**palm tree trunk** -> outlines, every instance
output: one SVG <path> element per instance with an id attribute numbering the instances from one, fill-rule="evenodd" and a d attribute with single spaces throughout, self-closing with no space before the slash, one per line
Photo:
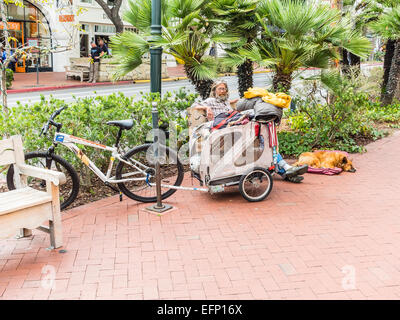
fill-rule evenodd
<path id="1" fill-rule="evenodd" d="M 0 82 L 1 80 L 0 88 L 1 86 L 2 105 L 2 110 L 6 117 L 8 116 L 8 110 L 7 95 L 6 76 L 6 70 L 5 68 L 1 68 L 0 73 L 1 71 L 1 77 Z"/>
<path id="2" fill-rule="evenodd" d="M 341 67 L 342 73 L 346 75 L 349 74 L 350 64 L 348 60 L 348 52 L 346 49 L 342 48 L 339 49 L 341 55 L 341 59 L 340 64 L 341 62 Z"/>
<path id="3" fill-rule="evenodd" d="M 349 51 L 350 65 L 356 76 L 357 76 L 360 74 L 361 70 L 361 58 L 358 56 L 350 52 Z"/>
<path id="4" fill-rule="evenodd" d="M 191 69 L 191 68 L 186 65 L 184 65 L 184 69 L 187 76 L 190 82 L 194 85 L 196 90 L 200 95 L 202 99 L 205 99 L 209 97 L 211 91 L 211 87 L 213 83 L 213 80 L 209 79 L 203 80 L 198 79 L 193 73 Z"/>
<path id="5" fill-rule="evenodd" d="M 239 65 L 237 69 L 238 79 L 239 93 L 240 97 L 243 97 L 245 90 L 246 92 L 249 88 L 253 87 L 253 63 L 251 60 L 247 59 L 246 60 L 243 64 Z"/>
<path id="6" fill-rule="evenodd" d="M 395 46 L 395 41 L 391 40 L 387 40 L 386 47 L 384 59 L 384 63 L 383 67 L 384 69 L 384 73 L 383 80 L 381 88 L 381 100 L 383 100 L 384 95 L 386 92 L 386 87 L 388 82 L 390 69 L 391 67 Z"/>
<path id="7" fill-rule="evenodd" d="M 278 70 L 276 70 L 276 71 L 273 78 L 273 88 L 275 92 L 282 91 L 280 92 L 288 93 L 291 87 L 292 79 L 292 74 L 285 74 L 281 72 Z"/>
<path id="8" fill-rule="evenodd" d="M 400 39 L 395 40 L 395 48 L 391 65 L 387 84 L 386 88 L 386 92 L 383 93 L 383 98 L 381 99 L 382 105 L 386 106 L 392 103 L 400 78 Z"/>

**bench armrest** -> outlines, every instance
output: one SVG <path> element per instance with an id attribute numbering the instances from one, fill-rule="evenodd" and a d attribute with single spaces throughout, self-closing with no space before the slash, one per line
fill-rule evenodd
<path id="1" fill-rule="evenodd" d="M 24 175 L 42 179 L 45 180 L 50 181 L 55 185 L 57 186 L 62 184 L 66 182 L 66 178 L 64 174 L 64 173 L 52 170 L 41 168 L 40 168 L 33 166 L 24 164 L 22 165 L 18 165 L 18 166 L 20 173 Z"/>

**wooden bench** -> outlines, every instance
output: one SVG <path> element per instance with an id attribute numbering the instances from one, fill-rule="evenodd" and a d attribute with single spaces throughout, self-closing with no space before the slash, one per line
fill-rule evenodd
<path id="1" fill-rule="evenodd" d="M 60 172 L 39 168 L 25 164 L 23 148 L 21 136 L 13 136 L 9 139 L 0 140 L 0 168 L 10 165 L 14 165 L 14 181 L 17 189 L 11 191 L 0 193 L 0 240 L 18 234 L 23 237 L 32 235 L 31 230 L 36 228 L 50 234 L 50 241 L 52 249 L 62 246 L 62 227 L 60 211 L 59 188 L 58 186 L 66 181 L 65 175 Z M 27 178 L 28 176 L 46 180 L 46 184 L 47 192 L 36 190 L 27 186 Z M 49 227 L 41 226 L 45 221 L 49 221 Z"/>
<path id="2" fill-rule="evenodd" d="M 89 79 L 89 70 L 85 70 L 84 68 L 77 68 L 66 66 L 65 65 L 66 79 L 67 79 L 70 77 L 76 77 L 80 78 L 81 83 L 82 82 Z"/>

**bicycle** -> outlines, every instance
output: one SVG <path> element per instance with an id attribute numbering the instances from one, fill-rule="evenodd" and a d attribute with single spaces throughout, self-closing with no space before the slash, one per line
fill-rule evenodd
<path id="1" fill-rule="evenodd" d="M 39 164 L 46 168 L 63 172 L 67 178 L 67 182 L 60 187 L 60 205 L 62 210 L 71 205 L 78 195 L 80 182 L 77 172 L 70 163 L 63 158 L 55 154 L 56 147 L 60 144 L 66 147 L 76 155 L 104 184 L 120 194 L 120 198 L 122 202 L 122 193 L 134 200 L 147 203 L 157 201 L 155 182 L 155 161 L 153 144 L 149 143 L 134 147 L 122 155 L 119 145 L 123 130 L 130 130 L 134 124 L 133 120 L 124 120 L 110 121 L 106 124 L 119 127 L 115 145 L 112 147 L 60 132 L 63 124 L 53 121 L 66 107 L 64 106 L 53 113 L 42 129 L 39 135 L 46 134 L 53 125 L 56 129 L 52 145 L 45 151 L 32 152 L 25 154 L 25 161 L 32 160 L 35 165 Z M 160 173 L 162 186 L 162 199 L 166 199 L 178 190 L 171 187 L 181 185 L 184 175 L 184 169 L 175 152 L 167 146 L 159 144 Z M 110 162 L 106 173 L 102 172 L 75 144 L 79 144 L 111 152 Z M 9 190 L 15 189 L 14 178 L 14 170 L 11 165 L 7 174 L 7 183 Z M 46 182 L 30 180 L 28 185 L 41 189 L 46 188 Z M 114 176 L 111 176 L 115 160 L 118 160 Z M 115 183 L 119 188 L 114 187 Z"/>

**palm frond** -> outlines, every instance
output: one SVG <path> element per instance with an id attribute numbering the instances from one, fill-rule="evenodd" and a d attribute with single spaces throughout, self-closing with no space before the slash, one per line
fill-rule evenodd
<path id="1" fill-rule="evenodd" d="M 366 38 L 355 33 L 351 33 L 346 40 L 342 42 L 341 46 L 347 50 L 348 51 L 362 58 L 367 58 L 371 51 L 372 45 L 370 41 Z"/>
<path id="2" fill-rule="evenodd" d="M 222 65 L 229 67 L 233 67 L 237 68 L 239 65 L 243 64 L 246 60 L 246 56 L 245 56 L 231 52 L 230 52 L 223 56 L 221 60 Z"/>
<path id="3" fill-rule="evenodd" d="M 112 50 L 115 61 L 118 61 L 118 67 L 113 77 L 115 79 L 117 79 L 131 71 L 137 67 L 142 63 L 142 57 L 149 49 L 149 43 L 143 38 L 137 34 L 129 31 L 124 32 L 111 37 L 110 47 Z"/>
<path id="4" fill-rule="evenodd" d="M 385 38 L 395 40 L 400 38 L 400 4 L 398 6 L 392 9 L 381 16 L 378 21 L 372 24 L 371 27 L 373 30 Z"/>
<path id="5" fill-rule="evenodd" d="M 238 50 L 238 54 L 243 56 L 255 62 L 260 63 L 263 59 L 263 58 L 258 47 L 255 45 L 251 45 L 248 49 L 246 48 L 239 48 Z"/>
<path id="6" fill-rule="evenodd" d="M 202 61 L 193 61 L 193 63 L 192 64 L 188 66 L 195 77 L 200 80 L 207 80 L 214 79 L 217 77 L 216 66 L 216 60 L 212 58 L 207 57 L 203 57 Z"/>
<path id="7" fill-rule="evenodd" d="M 241 40 L 241 38 L 239 34 L 238 33 L 230 32 L 223 32 L 225 33 L 216 34 L 211 36 L 211 40 L 215 42 L 227 44 L 237 42 Z"/>
<path id="8" fill-rule="evenodd" d="M 128 23 L 142 31 L 146 31 L 150 30 L 151 22 L 151 0 L 128 0 L 128 10 L 124 11 L 122 16 L 124 21 L 128 22 Z"/>

